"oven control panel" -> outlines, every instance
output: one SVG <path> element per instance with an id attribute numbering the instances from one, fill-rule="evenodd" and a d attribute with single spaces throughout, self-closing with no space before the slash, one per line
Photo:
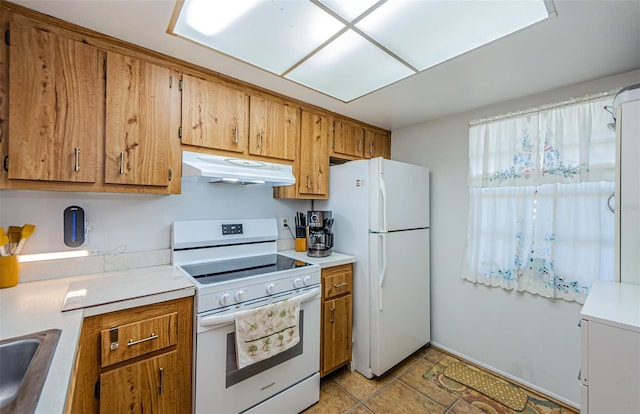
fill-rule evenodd
<path id="1" fill-rule="evenodd" d="M 243 234 L 243 225 L 241 224 L 223 224 L 221 225 L 222 229 L 222 235 L 232 235 Z"/>

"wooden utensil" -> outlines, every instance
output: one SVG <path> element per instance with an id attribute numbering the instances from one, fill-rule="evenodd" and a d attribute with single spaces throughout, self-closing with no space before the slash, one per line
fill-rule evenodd
<path id="1" fill-rule="evenodd" d="M 17 226 L 9 226 L 7 232 L 8 237 L 9 241 L 9 254 L 11 255 L 15 254 L 15 250 L 20 240 L 21 236 L 22 228 Z"/>

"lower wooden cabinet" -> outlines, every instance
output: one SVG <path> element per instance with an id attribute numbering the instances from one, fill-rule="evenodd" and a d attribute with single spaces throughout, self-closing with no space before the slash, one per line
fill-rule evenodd
<path id="1" fill-rule="evenodd" d="M 171 414 L 179 412 L 177 405 L 179 398 L 179 381 L 180 374 L 176 371 L 177 361 L 177 352 L 173 351 L 156 357 L 150 358 L 115 369 L 106 372 L 100 375 L 100 412 L 113 413 L 125 411 L 129 413 L 144 413 Z"/>
<path id="2" fill-rule="evenodd" d="M 71 413 L 151 413 L 155 414 L 170 413 L 191 413 L 192 391 L 193 299 L 189 297 L 85 318 L 80 339 L 77 375 L 72 384 L 74 388 Z"/>
<path id="3" fill-rule="evenodd" d="M 338 266 L 322 269 L 322 310 L 321 333 L 320 362 L 320 375 L 323 376 L 345 365 L 351 361 L 352 349 L 352 293 L 353 275 L 352 264 Z"/>

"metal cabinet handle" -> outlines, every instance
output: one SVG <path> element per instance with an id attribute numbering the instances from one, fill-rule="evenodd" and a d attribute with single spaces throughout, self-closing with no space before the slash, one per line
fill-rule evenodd
<path id="1" fill-rule="evenodd" d="M 162 395 L 163 393 L 163 388 L 164 390 L 163 384 L 164 374 L 164 370 L 163 368 L 159 368 L 159 394 Z"/>
<path id="2" fill-rule="evenodd" d="M 237 124 L 234 128 L 234 139 L 233 141 L 237 146 L 238 142 L 238 127 Z"/>
<path id="3" fill-rule="evenodd" d="M 374 145 L 373 141 L 371 141 L 369 147 L 371 148 L 369 149 L 370 155 L 373 155 L 374 151 Z"/>
<path id="4" fill-rule="evenodd" d="M 311 187 L 310 182 L 310 176 L 308 173 L 306 176 L 307 181 L 306 188 L 310 188 Z"/>
<path id="5" fill-rule="evenodd" d="M 615 213 L 614 209 L 611 205 L 611 201 L 615 196 L 615 192 L 612 192 L 608 198 L 607 201 L 607 206 L 609 210 L 613 213 Z"/>
<path id="6" fill-rule="evenodd" d="M 130 346 L 142 343 L 148 341 L 153 340 L 158 338 L 158 335 L 154 334 L 156 333 L 151 333 L 151 335 L 149 337 L 138 340 L 130 339 L 127 344 L 127 346 Z"/>
<path id="7" fill-rule="evenodd" d="M 360 152 L 362 151 L 362 140 L 360 139 L 358 139 L 357 144 L 357 151 Z"/>
<path id="8" fill-rule="evenodd" d="M 119 172 L 120 174 L 124 174 L 124 152 L 121 152 L 120 155 L 120 167 Z"/>
<path id="9" fill-rule="evenodd" d="M 332 323 L 333 325 L 334 321 L 335 309 L 333 306 L 332 308 L 330 308 L 331 315 L 330 319 L 330 323 Z"/>
<path id="10" fill-rule="evenodd" d="M 346 286 L 347 286 L 348 283 L 347 282 L 343 282 L 339 284 L 334 284 L 334 288 L 340 288 Z"/>
<path id="11" fill-rule="evenodd" d="M 258 136 L 258 140 L 257 147 L 261 149 L 262 147 L 262 130 L 260 130 Z"/>
<path id="12" fill-rule="evenodd" d="M 80 149 L 76 147 L 75 150 L 75 164 L 74 171 L 77 172 L 80 170 L 79 161 Z"/>

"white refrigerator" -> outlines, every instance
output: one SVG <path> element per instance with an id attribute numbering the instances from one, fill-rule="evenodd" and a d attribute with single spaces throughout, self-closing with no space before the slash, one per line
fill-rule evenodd
<path id="1" fill-rule="evenodd" d="M 369 160 L 353 161 L 330 167 L 330 200 L 315 202 L 315 209 L 333 211 L 334 251 L 356 256 L 357 260 L 354 265 L 353 308 L 353 368 L 368 378 L 382 374 L 430 341 L 429 201 L 429 170 L 424 167 L 378 158 Z"/>

